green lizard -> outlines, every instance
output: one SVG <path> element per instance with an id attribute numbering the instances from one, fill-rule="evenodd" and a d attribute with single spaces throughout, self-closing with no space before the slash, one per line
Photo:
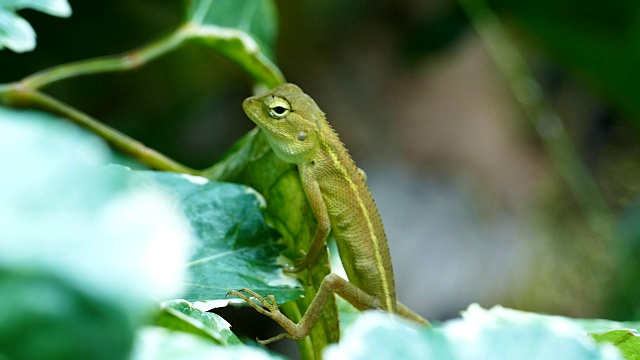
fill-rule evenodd
<path id="1" fill-rule="evenodd" d="M 378 309 L 397 314 L 422 324 L 429 324 L 426 320 L 397 302 L 390 254 L 384 229 L 379 213 L 365 181 L 364 173 L 360 171 L 312 98 L 304 93 L 297 85 L 283 84 L 264 94 L 245 99 L 243 105 L 245 112 L 264 132 L 275 154 L 286 162 L 294 163 L 298 166 L 304 190 L 318 223 L 317 229 L 309 249 L 304 257 L 296 262 L 296 266 L 287 272 L 298 272 L 311 267 L 332 229 L 337 243 L 339 253 L 349 281 L 334 274 L 327 275 L 322 282 L 316 296 L 300 321 L 297 325 L 278 310 L 274 296 L 269 295 L 266 299 L 248 288 L 227 294 L 240 297 L 259 312 L 271 318 L 283 327 L 287 332 L 260 342 L 265 344 L 284 338 L 298 340 L 307 336 L 321 315 L 328 297 L 334 292 L 359 309 Z M 264 307 L 259 306 L 243 293 L 249 294 L 258 300 Z"/>

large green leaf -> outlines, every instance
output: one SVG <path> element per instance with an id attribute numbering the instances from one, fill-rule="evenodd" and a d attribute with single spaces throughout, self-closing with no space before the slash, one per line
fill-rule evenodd
<path id="1" fill-rule="evenodd" d="M 284 81 L 284 76 L 274 64 L 274 44 L 277 33 L 277 15 L 273 0 L 193 0 L 187 3 L 187 18 L 201 42 L 215 49 L 236 62 L 259 81 L 271 89 Z"/>
<path id="2" fill-rule="evenodd" d="M 264 294 L 274 294 L 280 303 L 296 300 L 303 294 L 294 277 L 285 276 L 277 261 L 283 246 L 277 244 L 278 234 L 267 225 L 263 213 L 264 201 L 259 194 L 247 186 L 221 182 L 210 182 L 205 178 L 165 172 L 138 171 L 133 173 L 138 180 L 144 179 L 160 185 L 162 189 L 173 195 L 191 224 L 195 242 L 188 265 L 189 279 L 184 296 L 185 300 L 203 302 L 221 300 L 226 304 L 226 295 L 229 291 L 247 287 Z M 221 302 L 212 302 L 209 306 L 203 305 L 204 309 L 220 306 Z"/>
<path id="3" fill-rule="evenodd" d="M 107 173 L 99 168 L 111 160 L 110 152 L 101 140 L 70 124 L 49 115 L 31 111 L 17 111 L 0 107 L 0 229 L 0 353 L 10 358 L 50 359 L 55 358 L 121 358 L 129 351 L 134 325 L 140 323 L 147 312 L 158 309 L 152 298 L 176 296 L 187 255 L 188 227 L 185 219 L 175 212 L 168 198 L 156 190 L 141 189 L 120 174 Z"/>
<path id="4" fill-rule="evenodd" d="M 33 50 L 36 45 L 36 37 L 35 32 L 29 23 L 18 15 L 15 11 L 28 8 L 47 13 L 51 15 L 62 17 L 67 17 L 71 15 L 71 8 L 66 0 L 0 0 L 0 49 L 6 47 L 16 52 L 24 52 Z"/>
<path id="5" fill-rule="evenodd" d="M 283 253 L 290 259 L 297 259 L 302 252 L 308 250 L 317 225 L 304 193 L 296 167 L 281 160 L 273 153 L 263 133 L 256 129 L 248 134 L 236 144 L 224 159 L 206 172 L 206 177 L 216 180 L 230 181 L 245 184 L 255 189 L 265 197 L 267 204 L 266 214 L 267 220 L 282 234 L 284 242 L 287 246 Z M 300 341 L 299 345 L 303 358 L 313 358 L 320 359 L 325 345 L 337 341 L 339 337 L 339 328 L 337 308 L 333 296 L 328 302 L 320 319 L 309 336 Z M 284 314 L 297 323 L 312 301 L 323 279 L 331 270 L 328 259 L 328 254 L 325 248 L 318 256 L 309 276 L 304 272 L 298 274 L 304 285 L 305 297 L 294 303 L 283 304 Z"/>
<path id="6" fill-rule="evenodd" d="M 489 310 L 482 309 L 477 305 L 471 305 L 463 314 L 462 319 L 451 320 L 435 328 L 421 328 L 404 320 L 385 313 L 369 311 L 364 313 L 350 326 L 345 331 L 345 335 L 339 344 L 330 346 L 325 353 L 325 358 L 376 359 L 407 358 L 434 359 L 541 359 L 622 359 L 620 353 L 610 344 L 599 344 L 585 333 L 583 326 L 572 319 L 558 316 L 548 316 L 497 307 Z"/>

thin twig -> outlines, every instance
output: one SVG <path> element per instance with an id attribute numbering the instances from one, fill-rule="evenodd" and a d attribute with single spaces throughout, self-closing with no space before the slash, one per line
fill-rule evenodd
<path id="1" fill-rule="evenodd" d="M 43 93 L 36 91 L 27 90 L 13 97 L 13 105 L 18 106 L 25 103 L 37 108 L 60 116 L 66 118 L 98 135 L 106 141 L 110 146 L 128 156 L 156 170 L 169 171 L 195 175 L 199 175 L 200 171 L 192 169 L 183 165 L 148 147 L 136 140 L 104 124 L 84 113 Z"/>
<path id="2" fill-rule="evenodd" d="M 186 30 L 188 26 L 183 26 L 170 34 L 142 47 L 120 55 L 110 56 L 78 61 L 60 65 L 47 69 L 38 72 L 25 78 L 20 82 L 25 89 L 39 89 L 59 81 L 80 76 L 110 72 L 131 70 L 144 65 L 151 61 L 176 49 L 188 38 Z"/>

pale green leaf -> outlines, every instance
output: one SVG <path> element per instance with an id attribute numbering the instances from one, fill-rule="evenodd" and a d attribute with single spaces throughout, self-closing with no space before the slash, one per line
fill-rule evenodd
<path id="1" fill-rule="evenodd" d="M 266 360 L 281 359 L 281 357 L 271 354 L 264 348 L 256 348 L 244 346 L 220 346 L 199 336 L 183 332 L 173 331 L 159 327 L 147 327 L 138 332 L 131 360 L 191 360 L 232 359 L 245 359 Z"/>
<path id="2" fill-rule="evenodd" d="M 343 335 L 338 344 L 327 346 L 323 358 L 330 359 L 365 359 L 369 360 L 382 359 L 434 359 L 443 360 L 464 359 L 466 358 L 456 358 L 446 336 L 440 332 L 425 328 L 421 328 L 404 320 L 394 317 L 387 313 L 372 311 L 365 311 L 356 320 L 343 331 Z M 478 360 L 484 357 L 477 357 Z"/>
<path id="3" fill-rule="evenodd" d="M 105 171 L 101 166 L 111 161 L 110 151 L 102 140 L 73 125 L 45 114 L 32 111 L 17 111 L 0 107 L 0 165 L 7 176 L 0 176 L 0 263 L 15 268 L 26 267 L 41 269 L 74 282 L 100 296 L 112 299 L 132 309 L 153 297 L 176 296 L 179 290 L 176 284 L 182 281 L 183 267 L 189 235 L 185 219 L 171 207 L 171 201 L 157 190 L 140 189 L 124 175 Z M 127 294 L 126 300 L 121 294 Z"/>
<path id="4" fill-rule="evenodd" d="M 0 107 L 0 167 L 3 171 L 0 177 L 0 342 L 0 353 L 12 359 L 42 359 L 87 358 L 106 359 L 123 358 L 128 352 L 133 338 L 133 326 L 146 318 L 146 313 L 157 309 L 152 298 L 175 296 L 187 256 L 188 226 L 185 219 L 172 209 L 170 199 L 156 190 L 141 189 L 120 174 L 107 173 L 101 167 L 112 159 L 105 142 L 73 125 L 49 115 L 33 111 L 18 111 Z"/>
<path id="5" fill-rule="evenodd" d="M 557 316 L 550 316 L 507 309 L 498 306 L 488 311 L 472 304 L 463 314 L 462 319 L 452 320 L 434 328 L 420 327 L 403 319 L 380 312 L 369 311 L 361 314 L 354 323 L 345 330 L 345 334 L 338 345 L 332 345 L 325 351 L 325 358 L 374 359 L 407 358 L 434 359 L 454 359 L 458 360 L 475 359 L 623 359 L 620 353 L 612 344 L 598 344 L 573 319 Z"/>
<path id="6" fill-rule="evenodd" d="M 33 50 L 36 45 L 36 37 L 35 32 L 29 23 L 18 15 L 16 11 L 23 9 L 31 9 L 40 11 L 54 16 L 63 17 L 67 17 L 71 15 L 71 7 L 66 0 L 0 0 L 0 49 L 6 47 L 16 52 L 24 52 Z"/>
<path id="7" fill-rule="evenodd" d="M 54 16 L 63 17 L 67 17 L 71 16 L 72 12 L 71 8 L 67 0 L 0 0 L 0 7 L 3 8 L 12 10 L 31 9 L 40 11 Z"/>

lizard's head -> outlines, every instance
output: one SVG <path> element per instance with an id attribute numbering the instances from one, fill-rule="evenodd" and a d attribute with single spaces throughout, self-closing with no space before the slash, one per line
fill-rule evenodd
<path id="1" fill-rule="evenodd" d="M 246 99 L 243 104 L 244 110 L 251 120 L 255 122 L 266 134 L 268 140 L 277 156 L 288 162 L 300 164 L 305 161 L 317 147 L 319 130 L 324 115 L 312 98 L 305 94 L 298 86 L 291 84 L 283 84 L 268 92 Z"/>

